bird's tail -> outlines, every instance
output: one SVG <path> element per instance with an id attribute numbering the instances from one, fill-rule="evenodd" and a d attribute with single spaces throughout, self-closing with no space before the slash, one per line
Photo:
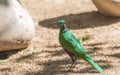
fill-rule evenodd
<path id="1" fill-rule="evenodd" d="M 96 65 L 98 64 L 94 62 L 91 58 L 86 58 L 88 59 L 84 59 L 88 62 L 100 73 L 103 71 L 101 67 L 98 65 Z"/>

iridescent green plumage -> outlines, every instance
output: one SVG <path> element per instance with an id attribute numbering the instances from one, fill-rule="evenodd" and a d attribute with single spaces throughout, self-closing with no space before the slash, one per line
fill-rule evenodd
<path id="1" fill-rule="evenodd" d="M 67 28 L 64 20 L 58 20 L 57 25 L 60 27 L 59 40 L 60 43 L 63 48 L 68 54 L 71 58 L 73 62 L 75 61 L 74 57 L 77 58 L 81 58 L 90 63 L 97 71 L 101 73 L 102 71 L 102 70 L 92 59 L 87 53 L 84 49 L 80 43 L 71 32 L 68 31 L 68 28 Z"/>

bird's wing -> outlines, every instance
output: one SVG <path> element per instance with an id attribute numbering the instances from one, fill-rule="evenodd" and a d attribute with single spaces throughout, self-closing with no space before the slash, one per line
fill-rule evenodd
<path id="1" fill-rule="evenodd" d="M 69 43 L 69 45 L 71 45 L 69 46 L 70 48 L 69 48 L 72 52 L 75 52 L 75 54 L 78 54 L 79 55 L 80 54 L 80 55 L 86 55 L 87 54 L 86 52 L 78 40 L 75 37 L 73 34 L 69 32 L 67 35 L 67 36 L 65 36 L 65 39 Z M 69 35 L 69 36 L 68 36 Z M 70 46 L 71 46 L 71 47 Z"/>

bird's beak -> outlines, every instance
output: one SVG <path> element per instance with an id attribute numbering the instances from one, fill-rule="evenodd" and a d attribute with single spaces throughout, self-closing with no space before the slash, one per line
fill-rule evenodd
<path id="1" fill-rule="evenodd" d="M 56 26 L 57 24 L 57 22 L 52 22 L 51 25 Z"/>
<path id="2" fill-rule="evenodd" d="M 58 23 L 56 22 L 51 23 L 54 25 Z"/>

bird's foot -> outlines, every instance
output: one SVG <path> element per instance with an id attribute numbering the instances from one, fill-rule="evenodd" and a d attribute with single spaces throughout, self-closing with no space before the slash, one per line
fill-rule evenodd
<path id="1" fill-rule="evenodd" d="M 76 66 L 75 61 L 71 64 L 71 65 L 68 71 L 71 71 L 73 67 L 74 68 Z"/>

